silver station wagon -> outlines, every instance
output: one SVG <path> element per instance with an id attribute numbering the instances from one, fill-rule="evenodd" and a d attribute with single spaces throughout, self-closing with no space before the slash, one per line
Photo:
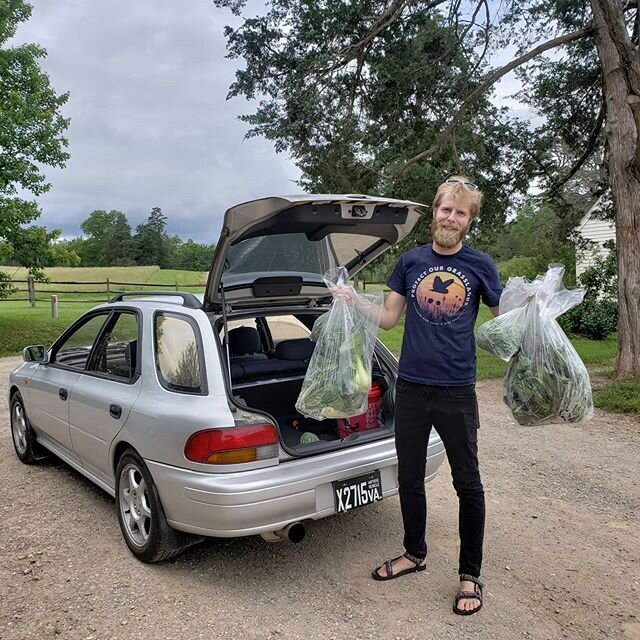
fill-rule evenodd
<path id="1" fill-rule="evenodd" d="M 11 429 L 17 456 L 28 465 L 52 453 L 115 497 L 121 531 L 131 552 L 144 563 L 165 560 L 206 536 L 231 537 L 261 534 L 266 540 L 302 541 L 308 522 L 360 507 L 397 493 L 397 462 L 394 444 L 393 408 L 397 361 L 381 342 L 376 343 L 368 414 L 348 420 L 311 420 L 297 413 L 295 406 L 314 346 L 310 336 L 314 322 L 333 302 L 321 276 L 333 267 L 345 266 L 351 276 L 405 237 L 418 222 L 421 204 L 356 195 L 304 195 L 260 199 L 228 209 L 203 297 L 184 293 L 123 293 L 85 313 L 46 350 L 43 346 L 26 347 L 23 362 L 10 376 Z M 444 458 L 443 444 L 432 429 L 424 481 L 432 479 Z"/>

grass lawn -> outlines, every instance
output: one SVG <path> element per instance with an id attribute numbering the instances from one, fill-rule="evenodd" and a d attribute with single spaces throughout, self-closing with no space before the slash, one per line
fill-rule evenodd
<path id="1" fill-rule="evenodd" d="M 83 304 L 77 303 L 59 303 L 59 319 L 52 320 L 50 306 L 44 303 L 37 303 L 36 307 L 32 308 L 25 302 L 0 302 L 0 356 L 19 355 L 25 346 L 36 344 L 42 344 L 49 347 L 58 336 L 82 313 L 96 304 L 94 303 Z"/>
<path id="2" fill-rule="evenodd" d="M 65 328 L 85 311 L 107 300 L 106 287 L 102 284 L 92 285 L 52 284 L 36 283 L 36 306 L 32 309 L 26 301 L 0 301 L 0 356 L 18 355 L 26 345 L 36 344 L 50 346 Z M 111 295 L 123 290 L 147 287 L 160 284 L 174 285 L 178 282 L 178 288 L 191 285 L 188 290 L 195 293 L 203 290 L 207 273 L 172 270 L 162 270 L 156 266 L 139 267 L 71 268 L 54 268 L 44 270 L 52 281 L 105 283 L 107 277 L 112 282 L 135 283 L 139 286 L 110 285 Z M 50 290 L 59 290 L 58 319 L 51 319 Z M 13 279 L 25 279 L 27 270 L 0 266 L 0 270 L 10 274 Z M 85 293 L 66 293 L 71 290 L 80 291 Z M 26 297 L 23 292 L 12 297 Z M 88 292 L 101 290 L 105 292 L 93 294 Z"/>
<path id="3" fill-rule="evenodd" d="M 171 270 L 159 269 L 146 280 L 147 284 L 176 284 L 177 282 L 178 287 L 183 286 L 188 286 L 192 292 L 196 292 L 196 287 L 200 288 L 203 292 L 207 280 L 208 272 L 197 272 L 181 270 Z"/>
<path id="4" fill-rule="evenodd" d="M 0 356 L 19 355 L 24 347 L 31 344 L 43 344 L 48 347 L 69 324 L 85 311 L 106 299 L 106 295 L 73 294 L 59 293 L 59 318 L 52 320 L 48 294 L 44 293 L 44 300 L 31 309 L 27 302 L 9 301 L 0 302 Z M 162 270 L 155 266 L 145 267 L 78 268 L 58 268 L 46 270 L 51 280 L 84 281 L 91 282 L 104 281 L 107 277 L 113 282 L 143 283 L 147 286 L 167 284 L 185 288 L 195 293 L 203 290 L 207 274 L 203 273 L 177 270 Z M 624 383 L 612 383 L 593 393 L 596 406 L 612 411 L 640 413 L 640 380 L 634 380 Z M 617 334 L 603 341 L 596 341 L 572 337 L 572 342 L 585 365 L 607 371 L 612 369 L 617 351 Z M 506 363 L 477 348 L 477 376 L 479 380 L 503 377 L 507 367 Z M 390 331 L 380 331 L 380 339 L 397 356 L 400 352 L 404 328 L 404 320 Z M 490 319 L 492 314 L 485 306 L 481 306 L 476 327 Z M 0 267 L 15 278 L 24 278 L 25 274 L 13 267 Z M 65 285 L 46 285 L 38 284 L 36 288 L 65 290 Z M 67 289 L 85 290 L 92 289 L 92 285 L 67 285 Z M 366 291 L 387 290 L 383 285 L 368 285 Z M 111 293 L 132 287 L 112 285 Z M 93 298 L 93 302 L 80 302 L 88 298 Z M 103 287 L 93 285 L 96 290 Z"/>
<path id="5" fill-rule="evenodd" d="M 598 407 L 610 411 L 620 413 L 634 413 L 640 416 L 640 377 L 622 382 L 612 382 L 601 388 L 594 391 L 594 404 Z"/>

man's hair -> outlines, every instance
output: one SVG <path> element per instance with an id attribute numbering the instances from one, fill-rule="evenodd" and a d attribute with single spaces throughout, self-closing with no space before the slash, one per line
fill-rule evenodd
<path id="1" fill-rule="evenodd" d="M 464 183 L 472 183 L 470 179 L 464 176 L 456 175 L 450 177 L 438 187 L 433 203 L 433 214 L 439 206 L 443 198 L 448 195 L 461 198 L 469 202 L 472 221 L 479 213 L 483 195 L 479 189 L 473 190 L 468 188 Z M 452 183 L 449 181 L 457 181 Z"/>

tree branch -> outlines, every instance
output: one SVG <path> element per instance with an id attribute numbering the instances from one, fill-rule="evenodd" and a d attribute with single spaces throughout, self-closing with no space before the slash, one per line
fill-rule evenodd
<path id="1" fill-rule="evenodd" d="M 489 31 L 490 27 L 490 15 L 489 6 L 486 0 L 484 1 L 485 9 L 486 26 L 484 30 L 484 43 L 483 50 L 481 54 L 472 69 L 470 70 L 469 74 L 471 77 L 475 73 L 482 63 L 485 57 L 489 47 L 490 41 Z"/>
<path id="2" fill-rule="evenodd" d="M 594 126 L 589 136 L 585 150 L 575 163 L 567 175 L 547 191 L 546 196 L 550 196 L 554 194 L 576 174 L 589 157 L 595 148 L 604 123 L 605 111 L 605 105 L 603 100 Z"/>
<path id="3" fill-rule="evenodd" d="M 415 0 L 395 0 L 392 4 L 380 15 L 364 37 L 359 41 L 346 47 L 339 51 L 337 55 L 341 58 L 326 69 L 319 71 L 320 75 L 327 75 L 347 65 L 350 61 L 354 52 L 362 52 L 370 43 L 375 38 L 394 22 L 406 7 Z M 428 11 L 447 1 L 445 0 L 431 0 L 421 11 Z"/>
<path id="4" fill-rule="evenodd" d="M 461 44 L 468 33 L 472 29 L 475 24 L 477 16 L 479 12 L 483 5 L 484 5 L 487 10 L 488 8 L 486 0 L 480 0 L 477 4 L 472 15 L 471 20 L 458 39 Z"/>
<path id="5" fill-rule="evenodd" d="M 502 77 L 511 71 L 546 51 L 569 43 L 586 36 L 592 32 L 592 27 L 588 26 L 581 29 L 553 39 L 542 44 L 515 59 L 508 64 L 494 71 L 470 94 L 464 100 L 453 116 L 449 123 L 444 129 L 431 147 L 411 158 L 407 161 L 393 174 L 392 178 L 396 180 L 400 178 L 410 166 L 423 159 L 432 157 L 446 142 L 451 136 L 471 105 Z"/>

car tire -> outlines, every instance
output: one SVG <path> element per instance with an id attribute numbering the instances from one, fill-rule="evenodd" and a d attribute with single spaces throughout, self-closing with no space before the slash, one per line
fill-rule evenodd
<path id="1" fill-rule="evenodd" d="M 118 518 L 123 537 L 132 554 L 141 561 L 147 563 L 161 562 L 177 555 L 186 548 L 203 539 L 189 534 L 177 531 L 169 526 L 153 479 L 142 458 L 132 449 L 127 449 L 119 460 L 116 471 L 116 499 Z"/>
<path id="2" fill-rule="evenodd" d="M 17 392 L 12 395 L 10 403 L 10 419 L 12 439 L 17 457 L 25 464 L 33 464 L 47 457 L 47 455 L 42 448 L 37 442 L 35 434 L 27 416 L 23 400 L 20 393 Z"/>

